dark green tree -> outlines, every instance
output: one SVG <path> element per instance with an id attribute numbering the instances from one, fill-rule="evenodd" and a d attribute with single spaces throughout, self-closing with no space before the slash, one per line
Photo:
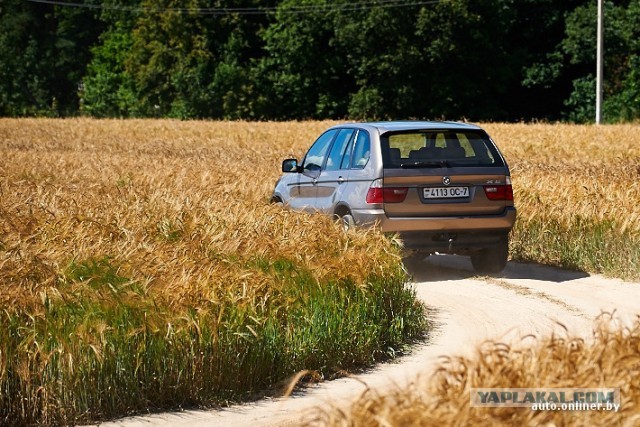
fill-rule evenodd
<path id="1" fill-rule="evenodd" d="M 415 41 L 416 15 L 420 9 L 416 7 L 396 8 L 374 7 L 347 14 L 338 14 L 335 19 L 336 31 L 335 42 L 347 66 L 348 81 L 356 83 L 341 89 L 351 89 L 344 95 L 348 96 L 348 116 L 358 119 L 387 118 L 403 118 L 423 115 L 425 110 L 412 108 L 421 94 L 416 92 L 418 81 L 414 66 L 419 59 L 420 51 Z"/>
<path id="2" fill-rule="evenodd" d="M 416 73 L 421 76 L 419 89 L 428 116 L 455 119 L 466 117 L 473 120 L 504 119 L 509 115 L 501 103 L 510 89 L 518 84 L 517 57 L 510 55 L 508 37 L 515 15 L 514 8 L 499 0 L 472 1 L 462 0 L 453 0 L 422 9 L 416 21 L 416 43 L 420 48 Z"/>
<path id="3" fill-rule="evenodd" d="M 571 81 L 571 89 L 564 100 L 563 118 L 576 122 L 592 122 L 595 117 L 597 17 L 597 2 L 584 2 L 566 14 L 564 37 L 555 50 L 547 56 L 551 59 L 544 65 L 539 66 L 538 83 L 554 84 L 561 79 Z M 616 4 L 609 2 L 604 3 L 604 96 L 603 117 L 608 122 L 635 120 L 640 116 L 640 76 L 637 70 L 640 62 L 640 0 L 631 0 Z"/>
<path id="4" fill-rule="evenodd" d="M 85 80 L 82 109 L 89 114 L 128 116 L 194 118 L 239 118 L 252 116 L 252 96 L 255 86 L 251 78 L 250 61 L 261 52 L 258 34 L 267 21 L 264 15 L 245 15 L 220 11 L 224 9 L 255 8 L 255 0 L 239 0 L 233 3 L 195 0 L 144 0 L 135 6 L 104 9 L 112 11 L 102 18 L 109 23 L 109 29 L 101 38 L 101 44 L 93 49 L 94 57 Z"/>
<path id="5" fill-rule="evenodd" d="M 95 42 L 101 30 L 95 10 L 84 8 L 69 8 L 29 2 L 21 0 L 4 0 L 0 5 L 0 114 L 7 116 L 38 115 L 65 115 L 74 114 L 78 108 L 77 90 L 90 58 L 90 46 Z"/>
<path id="6" fill-rule="evenodd" d="M 210 87 L 214 101 L 211 112 L 213 116 L 228 119 L 244 118 L 249 119 L 256 119 L 264 116 L 259 112 L 260 98 L 261 73 L 257 69 L 256 65 L 264 55 L 263 44 L 261 35 L 268 25 L 268 16 L 263 13 L 251 13 L 245 14 L 229 13 L 215 18 L 215 25 L 209 24 L 209 49 L 214 55 L 214 68 L 212 80 Z M 237 0 L 231 5 L 235 8 L 250 8 L 254 11 L 261 8 L 273 8 L 276 2 L 260 0 Z"/>
<path id="7" fill-rule="evenodd" d="M 354 2 L 319 0 L 134 0 L 87 0 L 82 7 L 48 5 L 21 0 L 4 0 L 0 7 L 0 115 L 72 115 L 78 112 L 99 117 L 140 117 L 286 119 L 317 118 L 435 118 L 485 120 L 569 119 L 575 121 L 591 121 L 594 114 L 596 3 L 585 0 L 450 0 L 431 3 Z M 640 113 L 640 0 L 606 2 L 605 47 L 605 118 L 611 121 L 636 119 Z"/>
<path id="8" fill-rule="evenodd" d="M 260 88 L 256 104 L 256 115 L 269 118 L 289 119 L 346 116 L 347 110 L 346 96 L 349 84 L 345 64 L 335 44 L 334 11 L 325 0 L 286 0 L 279 3 L 273 21 L 262 34 L 264 42 L 264 56 L 256 63 L 252 73 Z M 303 7 L 305 12 L 301 13 Z"/>
<path id="9" fill-rule="evenodd" d="M 467 118 L 475 120 L 513 120 L 558 117 L 570 87 L 564 80 L 550 82 L 541 73 L 546 70 L 544 61 L 562 39 L 565 14 L 572 2 L 559 6 L 551 0 L 457 0 L 406 7 L 387 7 L 383 4 L 368 3 L 359 8 L 350 3 L 331 3 L 321 0 L 308 0 L 304 3 L 283 2 L 264 36 L 266 54 L 257 67 L 260 80 L 262 112 L 285 118 L 323 117 L 380 118 Z M 293 13 L 294 7 L 316 7 L 316 13 Z"/>
<path id="10" fill-rule="evenodd" d="M 207 83 L 211 75 L 211 53 L 207 49 L 207 36 L 201 17 L 194 10 L 199 9 L 201 1 L 195 0 L 184 1 L 164 0 L 143 0 L 140 5 L 146 11 L 138 16 L 131 32 L 131 46 L 126 55 L 123 63 L 125 75 L 131 79 L 137 104 L 131 113 L 148 117 L 167 117 L 188 118 L 201 117 L 202 104 L 209 102 Z M 177 9 L 187 9 L 190 11 L 182 11 Z"/>
<path id="11" fill-rule="evenodd" d="M 125 61 L 133 43 L 130 30 L 127 25 L 127 21 L 123 20 L 114 22 L 111 27 L 100 36 L 100 43 L 92 49 L 93 58 L 88 66 L 87 73 L 83 80 L 80 93 L 81 99 L 81 112 L 96 117 L 131 117 L 138 109 L 138 101 L 135 91 L 133 79 L 125 69 Z"/>

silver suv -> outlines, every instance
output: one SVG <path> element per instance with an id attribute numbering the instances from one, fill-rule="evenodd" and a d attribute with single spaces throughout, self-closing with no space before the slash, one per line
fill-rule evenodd
<path id="1" fill-rule="evenodd" d="M 271 200 L 297 210 L 317 211 L 341 218 L 346 229 L 356 226 L 377 226 L 384 232 L 398 233 L 406 248 L 428 253 L 454 253 L 469 256 L 476 271 L 484 273 L 498 273 L 505 267 L 508 256 L 508 236 L 516 218 L 509 168 L 498 148 L 482 128 L 467 123 L 447 122 L 399 121 L 343 124 L 329 128 L 311 146 L 301 163 L 294 159 L 283 160 L 282 168 L 283 174 L 276 184 Z"/>

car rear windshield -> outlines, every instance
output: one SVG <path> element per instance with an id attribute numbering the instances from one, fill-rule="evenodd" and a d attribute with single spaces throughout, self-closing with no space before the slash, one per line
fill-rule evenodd
<path id="1" fill-rule="evenodd" d="M 481 131 L 428 130 L 424 131 L 396 132 L 382 135 L 381 140 L 384 168 L 404 168 L 474 166 L 500 166 L 504 166 L 502 159 L 494 145 L 486 134 Z"/>

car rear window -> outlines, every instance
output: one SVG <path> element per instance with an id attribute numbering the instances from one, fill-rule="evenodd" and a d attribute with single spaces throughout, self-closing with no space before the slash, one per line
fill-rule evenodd
<path id="1" fill-rule="evenodd" d="M 408 168 L 440 166 L 505 166 L 494 145 L 485 132 L 441 130 L 435 131 L 419 131 L 388 133 L 381 137 L 384 168 Z"/>

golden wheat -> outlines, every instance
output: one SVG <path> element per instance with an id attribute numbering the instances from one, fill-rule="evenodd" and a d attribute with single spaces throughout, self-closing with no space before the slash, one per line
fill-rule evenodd
<path id="1" fill-rule="evenodd" d="M 174 394 L 189 396 L 190 402 L 212 402 L 196 394 L 213 388 L 244 390 L 281 379 L 269 359 L 260 359 L 260 347 L 281 342 L 273 317 L 286 319 L 294 300 L 300 303 L 311 289 L 291 290 L 290 276 L 300 275 L 300 286 L 309 286 L 306 274 L 319 290 L 334 282 L 365 289 L 371 286 L 392 289 L 382 278 L 401 283 L 399 250 L 375 230 L 345 234 L 328 218 L 283 210 L 267 203 L 283 157 L 301 157 L 317 135 L 332 123 L 324 122 L 269 123 L 233 122 L 184 122 L 168 120 L 0 119 L 0 313 L 7 330 L 0 331 L 0 341 L 8 346 L 0 353 L 1 383 L 21 389 L 0 396 L 2 410 L 29 423 L 55 424 L 63 420 L 87 420 L 144 408 L 147 400 L 164 407 L 178 404 Z M 512 170 L 519 220 L 513 235 L 512 253 L 518 258 L 570 265 L 578 268 L 637 276 L 640 262 L 639 138 L 634 126 L 509 125 L 489 124 L 485 126 L 505 153 Z M 121 388 L 121 393 L 85 395 L 77 401 L 71 393 L 87 393 L 81 375 L 92 375 Z M 228 375 L 202 375 L 211 357 L 222 367 L 229 357 Z M 143 380 L 121 376 L 116 366 L 124 362 L 147 375 Z M 381 319 L 420 310 L 409 303 L 399 309 L 393 305 Z M 314 348 L 314 337 L 302 334 L 291 348 Z M 218 335 L 225 315 L 237 321 L 227 335 Z M 188 376 L 198 390 L 183 388 L 182 375 Z M 221 340 L 235 358 L 215 351 Z M 241 374 L 239 356 L 253 358 Z M 336 322 L 348 314 L 340 307 L 334 311 Z M 253 313 L 268 305 L 270 311 L 261 317 Z M 234 382 L 207 383 L 216 378 L 232 378 Z M 372 337 L 388 334 L 371 326 Z M 70 381 L 61 390 L 58 386 L 62 376 Z M 365 346 L 361 354 L 381 351 Z M 203 351 L 193 344 L 194 339 L 203 341 Z M 166 354 L 174 348 L 178 351 L 168 360 Z M 113 323 L 107 322 L 105 312 L 111 312 Z M 335 352 L 342 352 L 340 343 L 334 343 Z"/>
<path id="2" fill-rule="evenodd" d="M 535 124 L 486 124 L 486 128 L 502 149 L 510 164 L 513 177 L 515 197 L 519 208 L 519 220 L 526 221 L 534 215 L 555 219 L 566 225 L 570 224 L 572 219 L 579 217 L 595 221 L 613 221 L 621 232 L 627 231 L 636 234 L 640 233 L 640 173 L 640 136 L 637 125 L 594 126 Z"/>
<path id="3" fill-rule="evenodd" d="M 325 218 L 287 212 L 269 205 L 268 198 L 278 173 L 281 159 L 292 154 L 300 156 L 308 143 L 327 123 L 306 124 L 148 121 L 38 120 L 0 120 L 0 148 L 4 160 L 0 174 L 3 260 L 0 271 L 5 287 L 1 293 L 5 299 L 16 289 L 11 301 L 15 303 L 26 298 L 21 288 L 28 287 L 34 296 L 39 289 L 52 286 L 58 272 L 73 259 L 82 260 L 101 255 L 113 256 L 126 276 L 171 295 L 172 301 L 179 302 L 195 292 L 202 295 L 213 282 L 231 289 L 246 287 L 252 292 L 263 282 L 251 271 L 244 271 L 243 262 L 224 262 L 231 254 L 243 261 L 253 257 L 278 257 L 296 260 L 309 268 L 321 282 L 330 269 L 333 277 L 352 278 L 360 283 L 373 271 L 384 267 L 372 260 L 367 261 L 367 249 L 380 243 L 375 236 L 343 235 Z"/>
<path id="4" fill-rule="evenodd" d="M 431 377 L 421 376 L 403 389 L 393 388 L 386 393 L 379 393 L 369 388 L 348 410 L 314 410 L 309 415 L 308 425 L 321 426 L 452 426 L 462 425 L 485 426 L 505 425 L 516 426 L 530 425 L 559 426 L 609 425 L 634 426 L 640 422 L 640 320 L 632 328 L 616 329 L 604 320 L 594 330 L 593 340 L 586 341 L 580 338 L 555 336 L 542 338 L 537 343 L 511 347 L 499 342 L 488 342 L 478 348 L 474 357 L 451 357 L 445 360 Z M 620 411 L 569 411 L 535 410 L 527 408 L 479 408 L 470 406 L 471 388 L 503 388 L 507 385 L 512 388 L 620 388 L 621 402 Z"/>
<path id="5" fill-rule="evenodd" d="M 398 250 L 377 231 L 345 234 L 331 218 L 292 212 L 268 203 L 283 157 L 301 154 L 327 123 L 258 123 L 88 120 L 0 120 L 0 404 L 0 423 L 56 425 L 91 421 L 159 407 L 170 408 L 186 405 L 210 405 L 263 389 L 300 370 L 352 369 L 373 363 L 388 350 L 422 331 L 422 311 L 411 291 L 406 287 Z"/>
<path id="6" fill-rule="evenodd" d="M 365 248 L 376 239 L 340 236 L 324 229 L 332 225 L 323 219 L 284 212 L 266 205 L 283 157 L 302 155 L 311 142 L 330 122 L 279 123 L 159 121 L 0 119 L 0 210 L 3 228 L 0 242 L 5 252 L 0 266 L 3 282 L 13 284 L 1 293 L 6 296 L 19 283 L 37 293 L 37 288 L 51 286 L 57 272 L 72 259 L 83 259 L 101 254 L 117 257 L 125 269 L 133 264 L 146 266 L 125 272 L 133 279 L 143 281 L 153 288 L 193 287 L 213 280 L 233 286 L 243 283 L 241 268 L 215 261 L 216 254 L 273 255 L 302 260 L 321 280 L 328 264 L 315 254 L 328 252 L 333 258 L 330 269 L 361 281 L 376 262 L 362 262 L 363 252 L 348 249 L 354 245 Z M 617 232 L 637 238 L 640 233 L 640 137 L 634 125 L 590 126 L 535 124 L 488 124 L 484 125 L 503 150 L 511 166 L 521 229 L 533 221 L 559 223 L 569 235 L 576 221 L 610 223 Z M 235 279 L 225 276 L 235 269 Z M 340 245 L 333 245 L 332 239 L 340 239 Z M 321 238 L 329 232 L 331 239 Z M 345 248 L 337 254 L 335 247 Z"/>
<path id="7" fill-rule="evenodd" d="M 484 125 L 504 152 L 511 167 L 515 198 L 518 209 L 518 219 L 512 235 L 511 254 L 514 259 L 539 262 L 630 279 L 640 278 L 640 156 L 640 136 L 635 125 L 589 126 L 558 124 L 488 124 Z"/>

